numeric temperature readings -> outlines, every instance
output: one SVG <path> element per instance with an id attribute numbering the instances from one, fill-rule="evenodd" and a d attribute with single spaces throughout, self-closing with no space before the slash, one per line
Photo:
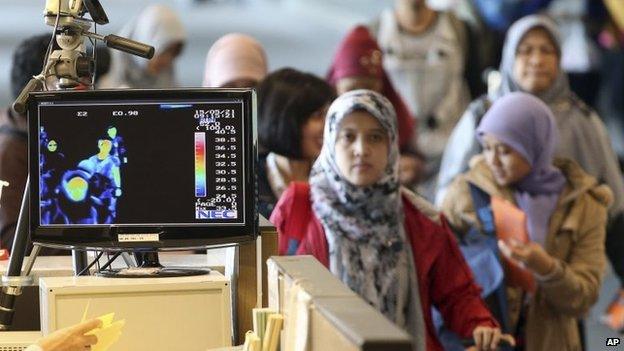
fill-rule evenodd
<path id="1" fill-rule="evenodd" d="M 134 117 L 139 116 L 139 111 L 137 110 L 115 110 L 111 112 L 111 113 L 113 117 Z"/>

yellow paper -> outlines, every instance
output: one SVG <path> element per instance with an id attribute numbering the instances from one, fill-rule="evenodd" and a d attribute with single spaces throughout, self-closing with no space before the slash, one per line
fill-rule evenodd
<path id="1" fill-rule="evenodd" d="M 110 313 L 96 318 L 102 321 L 102 325 L 101 329 L 105 328 L 113 324 L 114 315 L 116 315 L 114 313 Z"/>
<path id="2" fill-rule="evenodd" d="M 87 303 L 87 304 L 83 313 L 82 320 L 81 318 L 81 323 L 85 322 L 86 320 L 87 315 L 89 310 L 91 300 L 90 299 Z"/>
<path id="3" fill-rule="evenodd" d="M 122 329 L 125 324 L 125 320 L 120 320 L 113 323 L 115 313 L 113 312 L 98 317 L 96 318 L 102 321 L 102 327 L 93 330 L 85 335 L 95 335 L 98 340 L 97 344 L 91 347 L 91 351 L 106 351 L 119 339 L 122 333 Z M 82 322 L 86 321 L 90 304 L 90 299 L 82 315 Z"/>
<path id="4" fill-rule="evenodd" d="M 93 351 L 105 351 L 115 343 L 120 337 L 122 333 L 121 330 L 125 324 L 125 320 L 121 320 L 115 322 L 104 328 L 97 329 L 93 332 L 89 334 L 95 335 L 98 339 L 97 344 L 92 346 L 91 349 Z"/>

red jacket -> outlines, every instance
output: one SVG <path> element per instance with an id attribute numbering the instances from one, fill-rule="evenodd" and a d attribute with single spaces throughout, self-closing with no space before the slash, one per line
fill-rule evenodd
<path id="1" fill-rule="evenodd" d="M 464 338 L 472 338 L 472 331 L 478 326 L 499 327 L 480 297 L 480 289 L 475 283 L 471 272 L 461 253 L 454 237 L 443 220 L 441 225 L 434 222 L 417 209 L 411 200 L 403 195 L 402 200 L 405 213 L 405 229 L 410 241 L 417 272 L 420 297 L 426 329 L 427 338 L 426 343 L 428 351 L 443 351 L 442 347 L 436 336 L 431 314 L 431 307 L 435 306 L 441 313 L 448 328 Z M 329 267 L 328 246 L 322 225 L 313 212 L 311 205 L 309 184 L 304 183 L 291 183 L 278 202 L 271 216 L 271 221 L 277 228 L 279 235 L 279 255 L 298 254 L 309 254 L 315 256 L 325 267 Z"/>

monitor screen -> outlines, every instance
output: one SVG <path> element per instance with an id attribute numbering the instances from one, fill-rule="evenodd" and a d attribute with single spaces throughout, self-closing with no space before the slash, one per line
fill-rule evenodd
<path id="1" fill-rule="evenodd" d="M 193 247 L 254 239 L 257 220 L 255 194 L 255 93 L 247 89 L 193 89 L 189 90 L 133 90 L 36 93 L 31 95 L 29 106 L 31 228 L 34 241 L 44 244 L 78 247 L 141 247 L 166 248 Z"/>

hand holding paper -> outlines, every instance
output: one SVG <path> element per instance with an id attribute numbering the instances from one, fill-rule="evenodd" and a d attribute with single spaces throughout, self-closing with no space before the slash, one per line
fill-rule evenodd
<path id="1" fill-rule="evenodd" d="M 91 347 L 91 351 L 105 351 L 117 341 L 121 335 L 121 330 L 125 324 L 125 320 L 121 320 L 113 322 L 115 313 L 109 313 L 96 318 L 95 320 L 100 321 L 100 327 L 91 331 L 85 335 L 90 336 L 94 336 L 96 339 L 96 343 Z M 85 321 L 90 305 L 90 301 L 87 305 L 83 314 L 82 320 Z"/>
<path id="2" fill-rule="evenodd" d="M 98 343 L 98 338 L 90 333 L 93 329 L 98 328 L 102 325 L 102 321 L 98 319 L 90 319 L 92 320 L 84 321 L 79 324 L 58 330 L 48 335 L 37 342 L 37 344 L 43 351 L 83 351 L 89 347 Z"/>
<path id="3" fill-rule="evenodd" d="M 112 322 L 114 318 L 114 313 L 110 313 L 97 318 L 103 322 L 102 327 L 91 332 L 87 335 L 93 335 L 97 337 L 97 344 L 91 347 L 91 351 L 105 351 L 117 341 L 121 335 L 121 330 L 125 324 L 125 320 L 121 320 L 114 322 Z"/>
<path id="4" fill-rule="evenodd" d="M 506 257 L 520 263 L 524 267 L 541 276 L 545 276 L 552 272 L 555 266 L 553 258 L 538 244 L 534 242 L 522 243 L 512 239 L 508 242 L 499 240 L 498 244 L 501 251 Z"/>

